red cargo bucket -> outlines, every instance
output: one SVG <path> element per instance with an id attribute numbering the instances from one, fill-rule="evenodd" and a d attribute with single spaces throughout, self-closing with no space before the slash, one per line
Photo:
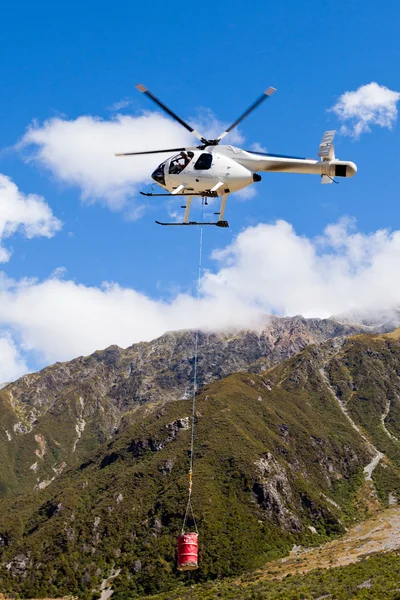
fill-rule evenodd
<path id="1" fill-rule="evenodd" d="M 198 533 L 186 533 L 178 535 L 178 570 L 184 571 L 189 570 L 194 570 L 198 568 Z"/>

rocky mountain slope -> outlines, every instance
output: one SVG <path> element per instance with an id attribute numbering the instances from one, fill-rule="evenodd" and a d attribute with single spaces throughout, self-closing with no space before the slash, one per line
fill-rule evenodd
<path id="1" fill-rule="evenodd" d="M 194 508 L 199 525 L 201 570 L 192 575 L 193 582 L 237 574 L 289 551 L 293 544 L 316 544 L 344 531 L 346 526 L 378 506 L 395 503 L 400 494 L 400 334 L 383 336 L 360 335 L 348 340 L 336 339 L 309 348 L 269 369 L 237 373 L 205 386 L 197 398 L 194 490 Z M 105 578 L 112 574 L 116 600 L 138 597 L 172 587 L 187 579 L 175 569 L 176 534 L 181 529 L 186 497 L 191 400 L 183 399 L 159 404 L 153 400 L 137 404 L 133 418 L 124 417 L 124 427 L 76 464 L 69 466 L 46 489 L 0 500 L 1 579 L 3 590 L 38 596 L 74 593 L 89 599 Z"/>
<path id="2" fill-rule="evenodd" d="M 37 373 L 25 376 L 0 391 L 0 498 L 21 491 L 45 488 L 68 467 L 84 459 L 86 455 L 110 439 L 127 424 L 139 407 L 145 405 L 149 408 L 169 401 L 188 397 L 192 389 L 194 357 L 194 333 L 189 331 L 167 333 L 153 342 L 136 344 L 124 350 L 116 346 L 64 363 L 57 363 Z M 291 356 L 309 344 L 319 344 L 333 337 L 350 335 L 365 330 L 357 325 L 339 324 L 332 320 L 270 317 L 262 332 L 240 331 L 223 334 L 201 334 L 199 338 L 198 378 L 200 385 L 218 380 L 233 372 L 251 369 L 260 372 L 283 359 Z"/>

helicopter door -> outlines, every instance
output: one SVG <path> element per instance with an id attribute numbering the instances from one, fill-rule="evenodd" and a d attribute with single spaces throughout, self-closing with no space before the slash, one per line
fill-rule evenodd
<path id="1" fill-rule="evenodd" d="M 206 190 L 213 186 L 211 182 L 215 177 L 215 169 L 212 168 L 214 156 L 208 152 L 202 152 L 197 158 L 193 165 L 193 175 L 198 186 L 201 190 Z"/>
<path id="2" fill-rule="evenodd" d="M 167 187 L 171 192 L 183 184 L 187 184 L 190 180 L 190 174 L 186 172 L 186 168 L 189 172 L 188 165 L 193 161 L 194 153 L 190 151 L 183 151 L 172 157 L 168 162 L 166 169 L 166 179 Z"/>

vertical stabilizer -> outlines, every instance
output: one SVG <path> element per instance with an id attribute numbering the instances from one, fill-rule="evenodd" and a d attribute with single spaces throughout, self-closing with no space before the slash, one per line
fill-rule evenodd
<path id="1" fill-rule="evenodd" d="M 335 159 L 335 155 L 333 143 L 336 131 L 335 130 L 331 130 L 325 132 L 322 138 L 319 148 L 318 156 L 324 161 L 329 161 Z"/>

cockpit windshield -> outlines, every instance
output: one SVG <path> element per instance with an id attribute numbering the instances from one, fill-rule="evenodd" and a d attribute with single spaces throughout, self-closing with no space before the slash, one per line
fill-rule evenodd
<path id="1" fill-rule="evenodd" d="M 169 170 L 169 174 L 178 174 L 182 172 L 187 166 L 191 161 L 195 153 L 188 151 L 182 151 L 181 153 L 172 158 L 170 163 Z"/>
<path id="2" fill-rule="evenodd" d="M 164 186 L 165 184 L 165 168 L 166 162 L 160 164 L 157 168 L 152 174 L 152 179 L 157 183 Z"/>

